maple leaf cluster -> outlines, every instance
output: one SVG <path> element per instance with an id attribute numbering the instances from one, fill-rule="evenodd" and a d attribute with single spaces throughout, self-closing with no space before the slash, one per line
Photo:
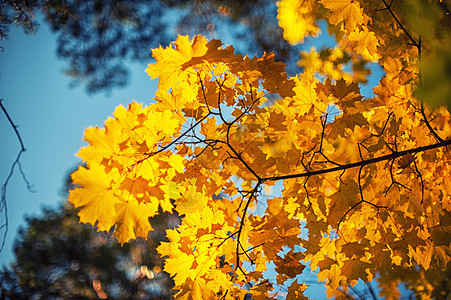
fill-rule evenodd
<path id="1" fill-rule="evenodd" d="M 281 286 L 286 287 L 286 298 L 301 299 L 308 285 L 295 281 L 307 265 L 313 270 L 319 267 L 318 280 L 327 283 L 328 295 L 337 297 L 360 279 L 366 282 L 395 268 L 430 270 L 445 270 L 450 261 L 451 161 L 451 122 L 449 110 L 438 101 L 433 108 L 420 100 L 431 87 L 426 73 L 422 78 L 420 58 L 440 60 L 436 40 L 451 41 L 450 35 L 436 32 L 423 35 L 410 26 L 412 15 L 402 11 L 404 5 L 415 8 L 415 3 L 343 0 L 300 1 L 282 0 L 279 4 L 279 23 L 287 40 L 294 44 L 319 32 L 318 20 L 325 20 L 338 42 L 337 48 L 301 54 L 300 64 L 306 71 L 288 79 L 283 64 L 275 61 L 272 53 L 252 58 L 234 53 L 233 47 L 199 36 L 192 39 L 182 35 L 168 47 L 152 50 L 155 61 L 145 70 L 153 78 L 159 78 L 156 102 L 145 107 L 135 101 L 126 108 L 120 106 L 103 128 L 86 129 L 85 140 L 90 144 L 77 154 L 88 164 L 71 175 L 75 184 L 82 186 L 70 192 L 69 200 L 80 209 L 80 221 L 97 225 L 99 230 L 113 230 L 121 244 L 139 236 L 146 237 L 151 227 L 147 219 L 160 211 L 176 211 L 183 216 L 181 226 L 167 232 L 169 242 L 158 247 L 159 254 L 166 256 L 165 270 L 172 275 L 180 299 L 243 298 L 250 293 L 255 300 L 276 296 Z M 358 66 L 362 62 L 375 61 L 383 67 L 385 74 L 374 90 L 375 97 L 367 99 L 362 96 L 357 83 L 363 80 L 358 71 L 345 71 L 345 65 Z M 441 26 L 447 14 L 434 11 L 430 27 Z M 275 264 L 276 278 L 269 280 L 263 275 L 270 263 Z M 269 190 L 279 188 L 280 196 L 271 195 Z M 331 107 L 340 111 L 331 119 Z"/>

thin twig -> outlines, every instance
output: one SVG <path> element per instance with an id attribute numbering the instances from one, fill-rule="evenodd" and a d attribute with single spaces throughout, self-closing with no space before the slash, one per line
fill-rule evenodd
<path id="1" fill-rule="evenodd" d="M 241 268 L 240 263 L 240 256 L 239 252 L 240 246 L 242 249 L 242 246 L 240 242 L 241 233 L 244 226 L 244 221 L 245 221 L 248 208 L 254 197 L 259 187 L 259 186 L 263 183 L 259 181 L 253 189 L 245 206 L 243 210 L 242 216 L 240 221 L 240 225 L 238 231 L 237 239 L 236 258 L 236 264 L 235 269 L 239 269 L 245 274 L 244 270 Z M 244 248 L 243 251 L 245 251 Z"/>
<path id="2" fill-rule="evenodd" d="M 413 38 L 399 20 L 396 16 L 391 8 L 391 2 L 390 5 L 384 0 L 381 1 L 384 3 L 385 7 L 390 13 L 395 21 L 401 29 L 408 37 L 416 48 L 420 50 L 421 48 L 421 47 Z"/>
<path id="3" fill-rule="evenodd" d="M 3 99 L 0 99 L 0 105 L 9 122 L 13 128 L 20 143 L 21 147 L 21 151 L 25 152 L 26 150 L 21 137 L 17 129 L 18 126 L 14 124 L 8 113 L 2 103 Z"/>
<path id="4" fill-rule="evenodd" d="M 0 227 L 0 229 L 4 231 L 0 248 L 1 253 L 6 243 L 6 237 L 8 232 L 9 226 L 8 212 L 6 195 L 7 189 L 8 184 L 14 173 L 14 170 L 17 165 L 21 174 L 23 179 L 27 186 L 27 188 L 30 192 L 34 192 L 33 186 L 27 179 L 23 171 L 20 163 L 20 159 L 22 155 L 26 150 L 23 141 L 17 128 L 18 126 L 14 124 L 6 109 L 2 103 L 3 99 L 0 99 L 0 106 L 8 120 L 14 131 L 19 141 L 21 147 L 18 153 L 16 158 L 12 164 L 9 173 L 4 182 L 1 189 L 0 212 L 4 212 L 5 221 Z"/>
<path id="5" fill-rule="evenodd" d="M 424 104 L 425 103 L 421 102 L 421 108 L 420 110 L 423 117 L 423 119 L 430 132 L 431 132 L 436 139 L 437 141 L 442 142 L 444 141 L 436 132 L 432 127 L 425 113 Z"/>

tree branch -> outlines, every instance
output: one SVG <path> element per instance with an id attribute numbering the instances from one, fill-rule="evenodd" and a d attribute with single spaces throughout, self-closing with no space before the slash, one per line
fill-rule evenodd
<path id="1" fill-rule="evenodd" d="M 6 109 L 2 103 L 3 99 L 0 99 L 0 106 L 2 110 L 7 118 L 15 133 L 19 141 L 21 149 L 20 149 L 16 158 L 12 164 L 9 173 L 4 182 L 1 188 L 0 212 L 4 212 L 5 222 L 0 226 L 0 230 L 5 230 L 3 235 L 0 250 L 1 253 L 5 245 L 7 235 L 9 226 L 8 217 L 8 213 L 6 196 L 7 188 L 9 182 L 12 177 L 14 170 L 17 165 L 21 174 L 23 179 L 27 186 L 27 188 L 30 192 L 34 192 L 33 187 L 26 178 L 25 174 L 22 169 L 20 162 L 21 155 L 26 151 L 23 141 L 17 128 L 18 126 L 14 124 Z"/>
<path id="2" fill-rule="evenodd" d="M 210 116 L 211 113 L 207 113 L 206 115 L 199 120 L 187 130 L 180 135 L 171 142 L 165 146 L 158 150 L 150 153 L 146 155 L 147 156 L 135 162 L 133 165 L 135 165 L 139 164 L 149 158 L 157 154 L 166 150 L 175 144 L 184 137 L 196 127 L 206 119 Z"/>
<path id="3" fill-rule="evenodd" d="M 19 141 L 21 147 L 21 151 L 25 152 L 26 150 L 23 143 L 22 139 L 17 129 L 18 126 L 14 124 L 8 113 L 2 103 L 3 99 L 0 99 L 0 106 L 2 109 L 9 122 L 13 128 Z"/>
<path id="4" fill-rule="evenodd" d="M 416 42 L 399 20 L 396 16 L 391 8 L 391 2 L 390 5 L 384 0 L 381 1 L 384 3 L 385 7 L 390 13 L 395 21 L 401 29 L 408 37 L 411 41 L 414 46 L 420 51 L 421 47 L 419 43 Z"/>
<path id="5" fill-rule="evenodd" d="M 236 258 L 236 264 L 235 269 L 239 269 L 245 274 L 244 270 L 241 268 L 240 263 L 240 255 L 239 250 L 241 246 L 242 249 L 242 246 L 240 242 L 240 239 L 243 227 L 244 227 L 244 223 L 248 208 L 257 191 L 259 187 L 262 183 L 260 180 L 253 189 L 245 206 L 243 210 L 242 216 L 240 221 L 240 225 L 238 231 L 237 239 Z M 247 251 L 244 248 L 243 251 Z"/>
<path id="6" fill-rule="evenodd" d="M 432 127 L 425 113 L 424 104 L 425 103 L 421 102 L 421 108 L 420 110 L 423 117 L 425 123 L 429 130 L 436 139 L 437 141 L 442 142 L 444 141 L 436 132 Z"/>
<path id="7" fill-rule="evenodd" d="M 370 159 L 358 161 L 358 162 L 342 165 L 335 167 L 295 174 L 289 175 L 266 177 L 260 179 L 264 182 L 269 181 L 273 181 L 298 178 L 307 177 L 335 172 L 368 165 L 388 160 L 392 160 L 397 158 L 408 154 L 412 154 L 442 147 L 446 147 L 451 145 L 451 140 L 443 140 L 443 142 L 401 151 L 394 151 L 393 153 L 386 155 Z"/>

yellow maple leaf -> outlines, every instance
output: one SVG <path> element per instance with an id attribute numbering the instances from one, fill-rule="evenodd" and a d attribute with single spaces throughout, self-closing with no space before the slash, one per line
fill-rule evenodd
<path id="1" fill-rule="evenodd" d="M 319 115 L 325 112 L 328 104 L 323 101 L 323 99 L 317 96 L 316 86 L 318 81 L 314 76 L 314 72 L 306 72 L 294 77 L 295 86 L 292 90 L 296 93 L 292 98 L 297 111 L 300 115 L 307 114 L 313 108 L 315 109 L 315 113 L 319 113 Z"/>
<path id="2" fill-rule="evenodd" d="M 340 266 L 337 264 L 332 264 L 330 268 L 331 269 L 319 270 L 321 271 L 317 274 L 319 281 L 322 281 L 326 279 L 327 284 L 333 289 L 338 289 L 338 286 L 339 288 L 341 282 L 344 281 L 346 282 L 347 278 L 343 275 L 342 274 Z"/>
<path id="3" fill-rule="evenodd" d="M 169 110 L 155 111 L 155 106 L 152 106 L 152 109 L 144 110 L 147 115 L 147 120 L 143 122 L 143 125 L 146 129 L 146 133 L 145 138 L 151 139 L 147 142 L 149 146 L 154 146 L 158 142 L 165 141 L 171 141 L 172 136 L 176 135 L 179 130 L 181 125 L 185 122 L 185 118 L 180 118 L 178 114 L 174 114 L 174 112 Z"/>
<path id="4" fill-rule="evenodd" d="M 371 61 L 375 61 L 381 58 L 381 56 L 378 52 L 377 47 L 380 45 L 379 40 L 374 32 L 368 30 L 367 26 L 362 26 L 362 30 L 357 29 L 350 33 L 348 37 L 349 41 L 353 43 L 353 47 L 358 54 L 362 55 L 362 57 L 366 59 Z"/>
<path id="5" fill-rule="evenodd" d="M 432 243 L 427 243 L 427 245 L 425 246 L 421 246 L 414 248 L 410 245 L 408 245 L 409 251 L 409 255 L 413 258 L 414 258 L 418 265 L 420 265 L 425 269 L 423 270 L 428 270 L 430 266 L 434 251 L 434 247 Z"/>
<path id="6" fill-rule="evenodd" d="M 118 172 L 106 173 L 103 167 L 94 164 L 88 169 L 80 166 L 78 170 L 71 175 L 74 184 L 82 187 L 72 190 L 68 199 L 76 208 L 80 207 L 79 215 L 81 223 L 89 223 L 93 225 L 97 224 L 99 231 L 107 231 L 115 224 L 116 212 L 115 205 L 122 202 L 117 196 L 112 188 L 115 183 L 119 178 Z"/>
<path id="7" fill-rule="evenodd" d="M 368 275 L 366 272 L 367 269 L 371 268 L 371 264 L 358 259 L 351 259 L 343 262 L 343 266 L 341 268 L 341 274 L 346 277 L 352 286 L 354 286 L 359 278 L 365 281 L 368 281 Z"/>
<path id="8" fill-rule="evenodd" d="M 115 119 L 110 118 L 104 123 L 111 128 L 107 129 L 93 128 L 91 127 L 86 129 L 84 133 L 84 140 L 88 142 L 91 146 L 82 148 L 77 154 L 80 158 L 87 162 L 94 163 L 99 163 L 116 155 L 119 151 L 119 144 L 123 142 L 128 137 L 122 136 L 121 132 L 121 128 Z"/>
<path id="9" fill-rule="evenodd" d="M 137 200 L 131 195 L 126 200 L 122 197 L 122 203 L 116 204 L 116 210 L 117 212 L 115 222 L 116 226 L 114 234 L 118 239 L 119 243 L 123 244 L 124 243 L 139 236 L 142 237 L 147 238 L 148 232 L 152 230 L 152 228 L 149 222 L 149 217 L 155 216 L 158 212 L 158 202 L 148 203 L 143 203 L 139 204 Z"/>
<path id="10" fill-rule="evenodd" d="M 192 298 L 193 299 L 214 299 L 216 295 L 217 296 L 215 292 L 211 289 L 211 286 L 206 284 L 206 281 L 202 278 L 196 278 L 193 289 Z"/>
<path id="11" fill-rule="evenodd" d="M 170 166 L 176 170 L 177 172 L 182 173 L 184 170 L 184 163 L 185 159 L 181 156 L 176 154 L 171 154 L 171 156 L 169 158 L 169 162 Z"/>
<path id="12" fill-rule="evenodd" d="M 182 82 L 171 89 L 171 94 L 163 90 L 157 90 L 155 93 L 155 99 L 159 102 L 156 106 L 158 110 L 163 111 L 167 110 L 171 112 L 175 112 L 181 110 L 185 108 L 189 105 L 193 110 L 201 105 L 197 99 L 198 87 L 185 81 L 186 82 Z M 175 117 L 179 116 L 179 114 L 176 114 Z"/>
<path id="13" fill-rule="evenodd" d="M 142 104 L 138 104 L 138 103 L 134 101 L 129 104 L 127 109 L 121 105 L 116 108 L 114 115 L 123 134 L 128 132 L 134 130 L 136 126 L 138 126 L 140 122 L 138 120 L 139 115 L 143 113 Z"/>
<path id="14" fill-rule="evenodd" d="M 194 255 L 185 253 L 177 249 L 173 249 L 171 252 L 171 257 L 165 259 L 165 270 L 170 273 L 173 277 L 174 282 L 176 286 L 180 286 L 184 284 L 187 279 L 191 277 L 195 277 L 194 269 L 193 271 L 192 266 L 195 259 Z M 158 251 L 161 253 L 166 253 L 162 252 Z"/>
<path id="15" fill-rule="evenodd" d="M 196 36 L 191 42 L 188 36 L 179 36 L 175 42 L 168 47 L 164 49 L 160 46 L 159 48 L 152 51 L 152 54 L 156 61 L 156 63 L 148 66 L 146 72 L 153 78 L 159 78 L 158 87 L 165 91 L 174 86 L 179 82 L 179 75 L 182 69 L 182 65 L 190 60 L 193 56 L 201 56 L 205 54 L 208 49 L 206 46 L 207 40 L 201 36 Z"/>
<path id="16" fill-rule="evenodd" d="M 332 24 L 337 25 L 343 21 L 343 28 L 348 32 L 353 32 L 356 28 L 356 24 L 366 24 L 369 18 L 365 15 L 358 1 L 350 0 L 321 0 L 320 2 L 323 6 L 331 11 L 329 15 L 329 22 Z"/>
<path id="17" fill-rule="evenodd" d="M 204 195 L 203 193 L 196 190 L 196 186 L 190 185 L 188 187 L 181 190 L 182 197 L 177 203 L 178 210 L 182 213 L 193 213 L 197 211 L 202 211 L 208 202 L 208 196 Z"/>

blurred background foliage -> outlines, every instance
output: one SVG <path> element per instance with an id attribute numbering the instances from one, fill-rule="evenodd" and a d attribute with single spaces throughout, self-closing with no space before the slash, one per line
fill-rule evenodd
<path id="1" fill-rule="evenodd" d="M 282 38 L 282 31 L 278 25 L 275 1 L 263 0 L 241 1 L 233 0 L 218 1 L 214 0 L 194 1 L 160 0 L 149 1 L 103 0 L 0 0 L 0 38 L 7 38 L 9 28 L 13 23 L 23 28 L 26 33 L 33 33 L 39 28 L 39 19 L 48 23 L 56 35 L 58 40 L 57 55 L 67 63 L 65 73 L 73 79 L 72 85 L 84 84 L 88 93 L 107 92 L 127 85 L 130 71 L 126 64 L 133 62 L 151 63 L 151 49 L 160 46 L 166 46 L 176 38 L 177 34 L 186 35 L 202 34 L 210 38 L 217 38 L 219 32 L 221 37 L 228 36 L 239 52 L 254 55 L 266 52 L 274 52 L 277 60 L 289 63 L 292 75 L 301 70 L 296 64 L 300 47 L 291 45 Z"/>

